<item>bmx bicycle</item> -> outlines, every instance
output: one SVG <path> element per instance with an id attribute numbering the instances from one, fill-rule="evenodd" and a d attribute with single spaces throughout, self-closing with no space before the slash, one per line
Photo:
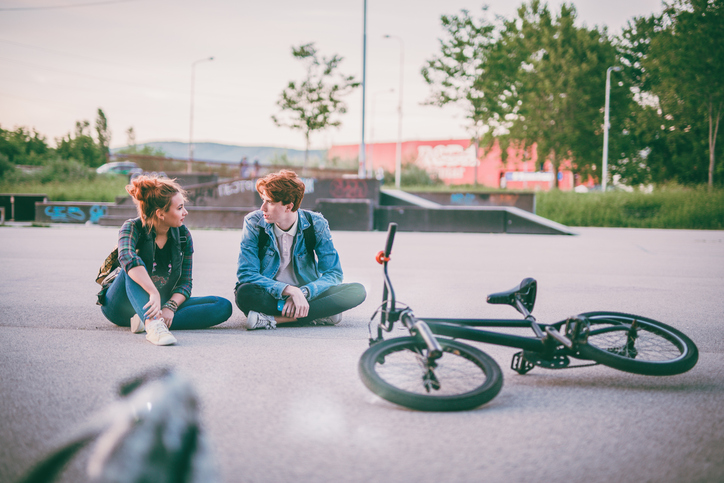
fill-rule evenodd
<path id="1" fill-rule="evenodd" d="M 416 317 L 411 308 L 397 301 L 388 268 L 397 225 L 390 222 L 385 248 L 375 258 L 383 267 L 384 282 L 382 303 L 370 320 L 370 346 L 361 356 L 358 367 L 360 377 L 368 389 L 390 402 L 413 409 L 431 411 L 452 411 L 473 409 L 493 399 L 502 388 L 503 376 L 500 367 L 492 357 L 475 347 L 456 340 L 461 339 L 522 349 L 512 357 L 511 368 L 522 376 L 535 368 L 560 369 L 600 364 L 631 373 L 661 376 L 681 374 L 693 368 L 698 360 L 698 349 L 691 339 L 677 329 L 647 317 L 615 312 L 587 312 L 550 324 L 538 323 L 532 313 L 536 301 L 537 281 L 528 277 L 513 289 L 488 295 L 487 303 L 510 305 L 523 315 L 522 319 L 465 319 Z M 392 330 L 397 321 L 409 331 L 409 336 L 384 339 L 384 333 Z M 482 328 L 530 328 L 534 336 L 521 336 Z M 379 321 L 373 338 L 373 324 L 379 313 Z M 571 359 L 586 361 L 582 364 L 571 365 Z"/>

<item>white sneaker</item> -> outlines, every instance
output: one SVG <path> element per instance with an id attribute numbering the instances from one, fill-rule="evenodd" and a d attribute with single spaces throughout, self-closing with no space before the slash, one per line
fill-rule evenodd
<path id="1" fill-rule="evenodd" d="M 164 318 L 150 319 L 146 323 L 146 339 L 150 342 L 156 345 L 171 345 L 177 342 L 176 338 L 171 334 L 164 322 Z"/>
<path id="2" fill-rule="evenodd" d="M 276 329 L 276 322 L 275 317 L 254 311 L 249 311 L 246 321 L 244 325 L 247 330 L 262 329 Z"/>
<path id="3" fill-rule="evenodd" d="M 145 329 L 144 323 L 143 321 L 138 314 L 136 314 L 131 318 L 130 322 L 131 332 L 135 334 L 142 333 L 146 330 Z"/>
<path id="4" fill-rule="evenodd" d="M 325 325 L 329 326 L 332 325 L 336 325 L 340 323 L 342 319 L 342 314 L 340 313 L 331 316 L 319 318 L 311 321 L 311 325 L 318 325 L 320 326 Z"/>

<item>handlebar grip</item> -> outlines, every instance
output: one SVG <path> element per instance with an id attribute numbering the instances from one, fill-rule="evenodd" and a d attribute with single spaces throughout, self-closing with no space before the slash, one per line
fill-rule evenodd
<path id="1" fill-rule="evenodd" d="M 391 252 L 396 232 L 397 228 L 397 224 L 392 222 L 388 226 L 388 232 L 384 255 L 385 253 L 385 257 L 389 257 Z"/>

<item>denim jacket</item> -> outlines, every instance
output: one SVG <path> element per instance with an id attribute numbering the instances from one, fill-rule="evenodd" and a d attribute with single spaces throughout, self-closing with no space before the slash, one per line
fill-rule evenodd
<path id="1" fill-rule="evenodd" d="M 156 234 L 153 228 L 142 226 L 140 218 L 125 221 L 119 233 L 118 252 L 119 264 L 126 272 L 137 266 L 143 265 L 148 271 L 153 265 L 156 245 L 155 240 Z M 192 263 L 193 245 L 190 233 L 187 227 L 183 225 L 179 228 L 170 228 L 168 232 L 168 239 L 167 243 L 171 243 L 171 260 L 172 268 L 169 280 L 162 292 L 168 297 L 175 293 L 180 293 L 188 299 L 191 295 L 192 283 Z M 185 250 L 181 242 L 181 237 L 186 237 Z"/>
<path id="2" fill-rule="evenodd" d="M 250 283 L 260 286 L 277 299 L 283 299 L 282 292 L 288 284 L 274 280 L 280 267 L 281 259 L 273 224 L 265 222 L 261 209 L 247 215 L 244 220 L 237 273 L 238 285 Z M 311 226 L 306 216 L 301 216 L 301 210 L 297 210 L 298 226 L 293 251 L 294 270 L 301 287 L 307 287 L 309 291 L 309 300 L 313 299 L 330 288 L 342 283 L 343 274 L 338 253 L 334 247 L 328 222 L 320 213 L 310 211 L 316 238 L 316 245 L 314 249 L 316 260 L 310 257 L 306 248 L 303 230 Z M 270 241 L 260 259 L 258 245 L 260 228 L 265 230 Z"/>

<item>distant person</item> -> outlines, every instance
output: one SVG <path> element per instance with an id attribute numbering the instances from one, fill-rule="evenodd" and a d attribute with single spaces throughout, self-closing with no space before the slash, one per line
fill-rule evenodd
<path id="1" fill-rule="evenodd" d="M 253 164 L 252 168 L 251 177 L 252 179 L 255 178 L 259 175 L 260 165 L 258 158 L 255 158 Z"/>
<path id="2" fill-rule="evenodd" d="M 249 175 L 249 165 L 248 160 L 246 156 L 244 156 L 241 161 L 240 166 L 240 172 L 239 174 L 241 178 L 246 179 Z"/>
<path id="3" fill-rule="evenodd" d="M 274 329 L 280 324 L 294 322 L 313 325 L 336 325 L 341 321 L 343 312 L 360 304 L 366 299 L 366 291 L 360 283 L 343 283 L 343 274 L 338 253 L 334 246 L 327 220 L 319 213 L 299 209 L 305 192 L 305 185 L 293 171 L 283 170 L 257 180 L 256 188 L 262 200 L 261 209 L 248 214 L 244 219 L 235 291 L 236 304 L 247 316 L 245 324 L 246 329 Z"/>
<path id="4" fill-rule="evenodd" d="M 139 217 L 125 222 L 119 232 L 118 249 L 118 258 L 121 268 L 119 275 L 112 281 L 104 297 L 100 297 L 102 313 L 114 324 L 124 327 L 130 326 L 133 333 L 146 332 L 146 339 L 156 345 L 170 345 L 177 341 L 168 329 L 203 329 L 222 323 L 232 315 L 232 303 L 227 299 L 213 296 L 191 297 L 193 244 L 190 232 L 183 222 L 188 212 L 185 208 L 185 191 L 172 179 L 140 176 L 132 181 L 126 188 L 136 204 Z"/>

